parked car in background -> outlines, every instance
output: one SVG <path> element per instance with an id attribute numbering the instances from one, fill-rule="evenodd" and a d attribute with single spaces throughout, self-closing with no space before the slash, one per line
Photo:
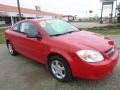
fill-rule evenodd
<path id="1" fill-rule="evenodd" d="M 118 50 L 113 41 L 110 39 L 101 35 L 94 33 L 81 30 L 78 30 L 77 28 L 70 24 L 64 21 L 57 19 L 27 19 L 29 20 L 24 20 L 19 22 L 9 29 L 5 31 L 5 37 L 7 46 L 10 53 L 10 54 L 14 56 L 19 53 L 33 59 L 34 60 L 46 65 L 51 73 L 57 80 L 64 81 L 68 81 L 73 77 L 74 77 L 93 80 L 98 80 L 102 79 L 111 74 L 115 67 L 118 61 Z"/>

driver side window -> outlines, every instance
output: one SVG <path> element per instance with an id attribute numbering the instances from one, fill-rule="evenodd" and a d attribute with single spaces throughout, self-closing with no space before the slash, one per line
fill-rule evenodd
<path id="1" fill-rule="evenodd" d="M 22 24 L 21 22 L 20 28 L 20 32 L 26 34 L 30 33 L 36 35 L 38 34 L 38 30 L 37 29 L 34 25 L 33 23 L 29 22 L 23 22 Z"/>

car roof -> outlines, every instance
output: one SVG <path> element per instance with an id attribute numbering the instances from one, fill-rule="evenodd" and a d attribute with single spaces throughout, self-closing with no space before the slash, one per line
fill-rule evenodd
<path id="1" fill-rule="evenodd" d="M 19 23 L 29 21 L 33 21 L 37 22 L 45 20 L 59 20 L 57 19 L 53 18 L 55 19 L 51 18 L 39 18 L 37 19 L 27 19 L 19 21 L 15 24 L 13 26 Z"/>
<path id="2" fill-rule="evenodd" d="M 29 21 L 27 20 L 33 21 L 37 21 L 48 20 L 56 20 L 58 19 L 46 18 L 40 18 L 36 19 L 26 19 L 25 22 L 26 20 Z"/>

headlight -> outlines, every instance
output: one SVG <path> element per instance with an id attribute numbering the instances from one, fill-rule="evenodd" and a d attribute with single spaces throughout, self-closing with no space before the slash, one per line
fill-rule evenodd
<path id="1" fill-rule="evenodd" d="M 91 50 L 81 50 L 76 52 L 78 56 L 82 59 L 87 62 L 97 62 L 105 60 L 104 59 L 101 53 L 97 51 Z"/>

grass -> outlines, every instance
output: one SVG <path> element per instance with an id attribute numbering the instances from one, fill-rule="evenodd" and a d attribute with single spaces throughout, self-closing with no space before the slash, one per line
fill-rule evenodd
<path id="1" fill-rule="evenodd" d="M 0 29 L 0 44 L 6 43 L 5 42 L 4 35 L 4 31 L 6 30 Z"/>
<path id="2" fill-rule="evenodd" d="M 116 29 L 101 29 L 95 28 L 91 28 L 86 31 L 89 31 L 97 33 L 104 35 L 120 35 L 120 28 Z"/>

